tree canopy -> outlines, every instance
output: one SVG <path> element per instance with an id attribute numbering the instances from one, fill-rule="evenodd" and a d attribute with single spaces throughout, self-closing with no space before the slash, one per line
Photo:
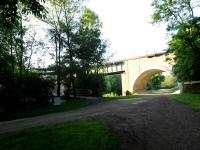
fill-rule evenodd
<path id="1" fill-rule="evenodd" d="M 200 1 L 196 0 L 192 1 L 193 0 L 154 0 L 152 4 L 154 8 L 154 13 L 152 17 L 154 23 L 164 22 L 168 25 L 167 29 L 168 31 L 172 31 L 172 37 L 170 41 L 169 42 L 169 47 L 168 52 L 171 53 L 175 54 L 174 60 L 175 64 L 173 67 L 173 70 L 179 81 L 183 81 L 200 80 L 200 76 L 198 76 L 198 75 L 200 71 L 199 58 L 200 60 L 199 53 L 200 44 L 199 41 L 199 28 L 200 30 L 198 13 L 195 12 L 200 8 Z"/>
<path id="2" fill-rule="evenodd" d="M 104 56 L 106 48 L 106 41 L 102 39 L 101 32 L 101 23 L 97 15 L 91 10 L 84 7 L 84 0 L 52 0 L 46 1 L 46 6 L 43 0 L 8 0 L 6 1 L 0 1 L 0 85 L 0 109 L 2 108 L 12 110 L 22 109 L 26 108 L 26 105 L 37 106 L 45 105 L 50 103 L 50 98 L 54 95 L 60 96 L 61 84 L 65 86 L 65 92 L 67 96 L 76 95 L 75 88 L 86 88 L 92 90 L 94 95 L 100 95 L 104 87 L 104 80 L 103 75 L 99 74 L 98 70 L 104 63 Z M 55 58 L 55 63 L 47 68 L 44 68 L 33 66 L 31 59 L 35 53 L 39 53 L 41 51 L 46 53 L 51 53 L 52 58 Z M 45 30 L 41 32 L 47 32 L 45 36 L 46 39 L 40 39 L 40 31 L 42 30 L 37 31 L 34 26 L 26 25 L 31 19 L 45 22 Z M 55 74 L 57 77 L 57 93 L 53 92 L 55 80 Z M 42 59 L 42 55 L 38 56 L 38 62 Z"/>
<path id="3" fill-rule="evenodd" d="M 154 0 L 152 4 L 152 5 L 154 8 L 154 12 L 152 18 L 154 23 L 165 22 L 166 22 L 168 26 L 168 30 L 174 30 L 178 29 L 181 24 L 185 23 L 195 16 L 194 11 L 195 8 L 198 7 L 199 3 L 197 0 L 194 4 L 194 2 L 190 0 Z"/>
<path id="4" fill-rule="evenodd" d="M 196 18 L 191 21 L 187 23 L 181 25 L 176 35 L 173 36 L 172 39 L 169 44 L 170 51 L 174 53 L 175 55 L 175 64 L 173 68 L 174 73 L 176 74 L 179 81 L 183 81 L 200 80 L 200 75 L 199 77 L 200 69 L 200 22 L 200 18 Z"/>

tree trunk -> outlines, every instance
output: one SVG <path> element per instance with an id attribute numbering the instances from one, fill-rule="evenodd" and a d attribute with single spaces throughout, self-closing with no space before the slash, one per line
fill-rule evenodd
<path id="1" fill-rule="evenodd" d="M 11 32 L 10 37 L 10 46 L 11 60 L 11 66 L 12 64 L 11 73 L 11 77 L 13 80 L 14 76 L 14 63 L 13 50 L 13 36 Z"/>
<path id="2" fill-rule="evenodd" d="M 74 78 L 73 74 L 74 72 L 72 68 L 73 68 L 73 62 L 72 51 L 71 46 L 68 40 L 69 51 L 70 61 L 70 84 L 71 84 L 74 96 L 74 98 L 76 98 L 76 94 L 75 87 Z"/>
<path id="3" fill-rule="evenodd" d="M 61 71 L 60 67 L 61 63 L 60 57 L 61 47 L 61 43 L 60 32 L 58 35 L 59 48 L 58 49 L 58 96 L 60 96 L 60 92 L 61 80 L 60 75 L 61 77 Z"/>
<path id="4" fill-rule="evenodd" d="M 59 70 L 58 65 L 59 67 L 58 62 L 58 49 L 57 36 L 57 32 L 55 35 L 55 39 L 56 53 L 56 68 L 57 82 L 57 96 L 60 96 L 60 90 L 59 81 L 60 83 L 59 78 Z"/>
<path id="5" fill-rule="evenodd" d="M 20 46 L 20 51 L 19 58 L 20 56 L 19 61 L 19 69 L 20 77 L 19 75 L 20 81 L 21 82 L 22 75 L 23 63 L 23 55 L 24 51 L 23 44 L 23 30 L 22 21 L 22 17 L 21 15 L 20 26 L 20 31 L 21 29 L 20 33 L 20 37 L 21 41 Z"/>

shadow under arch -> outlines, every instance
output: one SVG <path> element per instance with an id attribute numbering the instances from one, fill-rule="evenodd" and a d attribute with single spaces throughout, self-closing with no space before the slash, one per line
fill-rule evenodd
<path id="1" fill-rule="evenodd" d="M 136 92 L 140 92 L 145 90 L 147 85 L 148 80 L 150 79 L 152 75 L 157 74 L 162 72 L 166 72 L 164 70 L 156 69 L 150 69 L 143 72 L 143 73 L 139 75 L 139 76 L 135 81 L 133 88 L 133 92 L 135 93 Z"/>

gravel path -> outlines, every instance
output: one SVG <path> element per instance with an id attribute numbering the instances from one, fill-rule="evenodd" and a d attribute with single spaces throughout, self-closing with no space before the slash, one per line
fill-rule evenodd
<path id="1" fill-rule="evenodd" d="M 196 112 L 192 110 L 188 107 L 183 104 L 173 101 L 170 97 L 164 96 L 146 96 L 135 101 L 127 100 L 110 101 L 108 102 L 96 103 L 87 107 L 74 111 L 51 114 L 30 118 L 21 119 L 12 121 L 0 122 L 0 134 L 4 133 L 13 132 L 19 131 L 28 128 L 44 125 L 52 125 L 61 122 L 84 119 L 93 119 L 100 120 L 106 122 L 112 126 L 113 133 L 119 137 L 121 141 L 121 149 L 124 150 L 200 150 L 200 112 Z"/>

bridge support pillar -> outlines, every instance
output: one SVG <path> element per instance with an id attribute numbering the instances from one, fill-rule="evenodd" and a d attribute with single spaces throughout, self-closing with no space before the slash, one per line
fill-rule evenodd
<path id="1" fill-rule="evenodd" d="M 126 96 L 127 92 L 133 93 L 133 83 L 134 81 L 132 72 L 129 72 L 127 69 L 127 71 L 122 74 L 121 73 L 121 77 L 122 81 L 121 79 L 122 83 L 122 95 L 125 96 Z"/>
<path id="2" fill-rule="evenodd" d="M 126 92 L 128 88 L 128 84 L 127 81 L 128 83 L 126 76 L 126 74 L 124 73 L 122 74 L 121 75 L 122 89 L 122 95 L 125 96 L 126 96 Z"/>

